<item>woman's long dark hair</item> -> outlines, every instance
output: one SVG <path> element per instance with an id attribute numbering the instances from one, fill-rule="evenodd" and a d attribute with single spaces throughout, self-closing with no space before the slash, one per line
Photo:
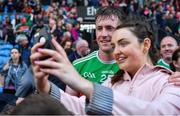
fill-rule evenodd
<path id="1" fill-rule="evenodd" d="M 139 42 L 141 43 L 143 42 L 145 38 L 149 38 L 151 41 L 151 46 L 149 51 L 149 55 L 151 60 L 153 64 L 157 64 L 156 63 L 159 58 L 159 53 L 157 49 L 156 44 L 154 44 L 155 40 L 155 38 L 154 31 L 152 26 L 145 17 L 141 16 L 133 15 L 134 14 L 129 14 L 126 18 L 126 19 L 122 21 L 123 23 L 119 25 L 116 29 L 117 30 L 123 28 L 129 28 L 130 31 L 137 37 Z M 111 81 L 112 85 L 119 81 L 123 81 L 123 78 L 122 78 L 124 74 L 124 71 L 123 70 L 119 70 L 114 76 Z"/>
<path id="2" fill-rule="evenodd" d="M 180 45 L 173 53 L 172 57 L 172 61 L 178 61 L 178 59 L 180 56 Z M 175 72 L 176 70 L 176 68 L 173 63 L 170 63 L 170 66 L 171 70 Z"/>

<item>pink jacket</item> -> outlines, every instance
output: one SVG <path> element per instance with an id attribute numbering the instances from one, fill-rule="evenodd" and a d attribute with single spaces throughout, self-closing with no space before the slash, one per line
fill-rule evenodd
<path id="1" fill-rule="evenodd" d="M 112 88 L 113 93 L 113 97 L 108 99 L 112 99 L 113 103 L 111 112 L 116 115 L 119 114 L 154 114 L 159 115 L 166 114 L 164 115 L 173 114 L 180 115 L 180 87 L 172 85 L 173 84 L 168 83 L 168 79 L 170 75 L 172 72 L 169 70 L 162 67 L 156 66 L 156 67 L 146 64 L 138 70 L 138 71 L 134 76 L 132 80 L 128 74 L 129 73 L 125 73 L 124 78 L 124 82 L 120 84 L 119 82 L 112 86 L 110 82 L 110 79 L 105 82 L 104 85 L 105 86 Z M 60 90 L 60 101 L 64 104 L 67 109 L 75 114 L 85 114 L 85 96 L 78 98 L 74 96 L 71 96 L 67 94 Z M 103 99 L 102 95 L 99 100 Z M 90 100 L 93 101 L 94 97 Z M 96 92 L 93 93 L 96 94 Z"/>

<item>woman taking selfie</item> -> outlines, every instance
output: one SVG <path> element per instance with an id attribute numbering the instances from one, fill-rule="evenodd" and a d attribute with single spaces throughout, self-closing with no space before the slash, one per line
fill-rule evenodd
<path id="1" fill-rule="evenodd" d="M 150 25 L 144 18 L 140 17 L 133 16 L 129 16 L 116 30 L 113 34 L 111 42 L 113 50 L 114 57 L 120 69 L 115 76 L 105 82 L 104 85 L 99 85 L 88 81 L 80 77 L 69 61 L 62 47 L 54 40 L 52 40 L 52 44 L 56 47 L 56 51 L 45 49 L 40 48 L 44 43 L 39 43 L 35 45 L 32 49 L 32 53 L 31 60 L 33 64 L 33 69 L 35 76 L 37 80 L 37 87 L 40 92 L 49 93 L 54 97 L 60 100 L 62 104 L 64 104 L 67 109 L 75 114 L 95 114 L 118 115 L 126 114 L 130 115 L 135 114 L 160 114 L 158 115 L 167 114 L 176 114 L 174 115 L 180 114 L 180 87 L 168 83 L 168 78 L 170 77 L 171 71 L 167 69 L 157 66 L 153 66 L 153 62 L 156 62 L 156 58 L 155 53 L 156 50 L 153 46 L 153 31 Z M 59 89 L 54 85 L 48 81 L 48 75 L 50 74 L 54 75 L 73 89 L 82 93 L 86 95 L 79 98 L 71 96 Z M 49 56 L 50 58 L 46 60 L 37 60 L 45 56 Z"/>

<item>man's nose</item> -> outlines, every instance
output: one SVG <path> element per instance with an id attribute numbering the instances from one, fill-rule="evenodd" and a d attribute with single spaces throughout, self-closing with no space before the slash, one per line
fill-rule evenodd
<path id="1" fill-rule="evenodd" d="M 167 46 L 165 46 L 165 50 L 169 50 L 169 47 Z"/>
<path id="2" fill-rule="evenodd" d="M 102 36 L 108 36 L 108 33 L 106 29 L 103 29 L 101 33 Z"/>

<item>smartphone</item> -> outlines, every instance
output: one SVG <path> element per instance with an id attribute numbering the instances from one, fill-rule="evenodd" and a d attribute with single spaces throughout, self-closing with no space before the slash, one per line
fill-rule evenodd
<path id="1" fill-rule="evenodd" d="M 55 50 L 55 47 L 52 45 L 51 40 L 52 39 L 51 36 L 50 32 L 47 31 L 46 28 L 43 28 L 41 29 L 34 35 L 35 39 L 35 41 L 34 39 L 35 43 L 40 42 L 45 42 L 44 46 L 42 47 L 44 48 L 51 49 Z"/>
<path id="2" fill-rule="evenodd" d="M 34 43 L 35 41 L 35 43 L 40 42 L 45 42 L 45 43 L 42 48 L 45 48 L 55 50 L 55 47 L 52 45 L 51 40 L 52 39 L 51 36 L 50 32 L 49 32 L 44 28 L 41 29 L 34 35 L 35 39 Z M 45 57 L 39 60 L 44 60 L 49 58 L 50 57 Z"/>

